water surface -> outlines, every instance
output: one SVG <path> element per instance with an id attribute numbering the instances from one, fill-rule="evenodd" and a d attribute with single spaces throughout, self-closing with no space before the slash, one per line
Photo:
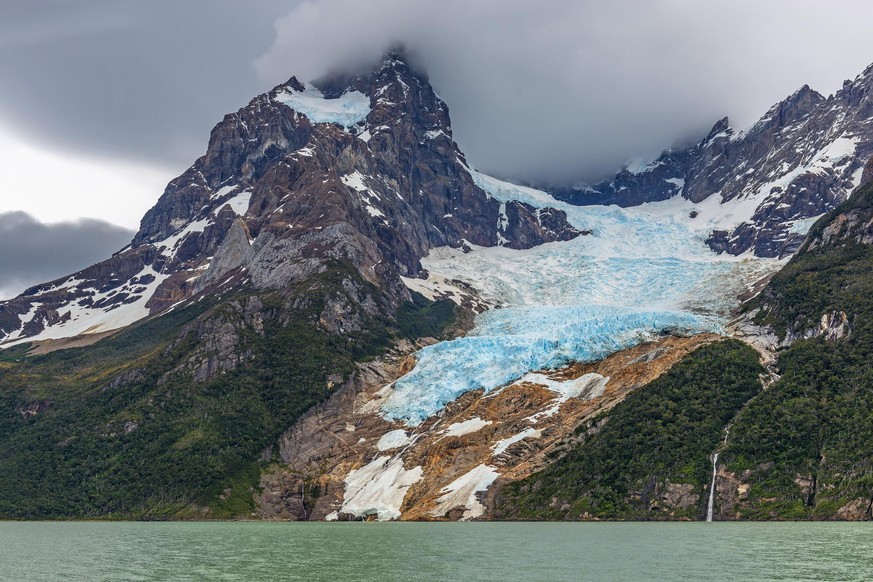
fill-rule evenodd
<path id="1" fill-rule="evenodd" d="M 6 580 L 368 580 L 391 581 L 420 580 L 823 580 L 873 580 L 873 525 L 865 523 L 443 523 L 97 523 L 0 522 L 0 578 Z"/>

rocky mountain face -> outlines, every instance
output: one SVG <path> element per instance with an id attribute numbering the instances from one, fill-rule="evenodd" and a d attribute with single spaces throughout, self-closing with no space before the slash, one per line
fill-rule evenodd
<path id="1" fill-rule="evenodd" d="M 873 279 L 870 274 L 873 263 L 873 186 L 870 182 L 872 164 L 867 163 L 861 185 L 848 200 L 817 221 L 794 257 L 746 307 L 737 324 L 759 347 L 777 349 L 772 367 L 776 381 L 738 417 L 718 468 L 716 491 L 719 510 L 725 519 L 777 516 L 826 519 L 873 519 L 870 478 L 873 473 L 873 425 L 869 413 L 873 396 L 869 364 L 873 335 Z"/>
<path id="2" fill-rule="evenodd" d="M 206 154 L 170 183 L 156 205 L 145 216 L 131 245 L 106 261 L 62 279 L 28 289 L 22 296 L 0 304 L 0 344 L 65 338 L 120 328 L 149 315 L 158 314 L 200 293 L 248 285 L 256 289 L 283 289 L 324 270 L 329 261 L 345 261 L 386 294 L 388 313 L 411 296 L 399 277 L 423 275 L 419 259 L 435 246 L 498 245 L 519 249 L 579 235 L 560 210 L 537 209 L 519 202 L 499 203 L 474 184 L 462 153 L 453 140 L 448 109 L 429 84 L 426 75 L 411 68 L 401 52 L 391 52 L 373 70 L 357 75 L 332 75 L 307 86 L 293 78 L 226 117 L 213 129 Z"/>
<path id="3" fill-rule="evenodd" d="M 673 153 L 594 189 L 558 193 L 575 204 L 607 203 L 636 204 L 680 195 L 706 208 L 710 221 L 688 231 L 689 221 L 705 218 L 682 204 L 677 216 L 630 216 L 609 208 L 582 218 L 539 191 L 501 182 L 473 171 L 452 139 L 447 107 L 401 53 L 393 52 L 365 73 L 333 75 L 306 85 L 293 78 L 223 119 L 213 130 L 206 154 L 167 188 L 128 248 L 79 273 L 28 290 L 0 307 L 0 517 L 250 518 L 273 519 L 704 519 L 710 497 L 718 519 L 865 519 L 871 517 L 871 397 L 873 185 L 867 184 L 812 226 L 813 219 L 839 202 L 851 186 L 873 176 L 858 160 L 868 152 L 867 72 L 828 100 L 804 87 L 747 131 L 734 132 L 724 120 L 696 147 Z M 566 296 L 603 301 L 621 293 L 616 264 L 633 274 L 630 305 L 600 305 L 575 338 L 578 345 L 640 329 L 601 326 L 611 307 L 632 319 L 652 291 L 638 274 L 656 262 L 671 289 L 694 271 L 676 271 L 675 241 L 701 244 L 694 265 L 711 260 L 699 235 L 723 214 L 745 217 L 735 229 L 713 233 L 708 244 L 717 251 L 777 256 L 794 250 L 809 227 L 805 243 L 781 272 L 752 286 L 752 298 L 729 331 L 757 348 L 649 318 L 632 343 L 545 370 L 531 364 L 505 384 L 459 392 L 414 423 L 384 413 L 401 380 L 429 357 L 425 350 L 470 331 L 472 313 L 496 306 L 474 284 L 478 278 L 517 291 L 532 273 L 531 300 L 558 303 L 548 290 L 579 279 L 606 281 L 606 291 L 592 293 L 571 285 Z M 649 242 L 665 229 L 690 235 L 657 241 L 654 257 L 616 255 L 615 241 L 633 231 Z M 511 305 L 486 315 L 510 314 L 505 328 L 554 328 L 563 322 L 537 302 L 527 320 Z M 525 338 L 489 352 L 482 344 L 461 343 L 457 353 L 525 358 Z M 756 261 L 733 261 L 695 292 L 699 297 L 736 284 L 733 266 Z M 499 246 L 520 249 L 588 236 L 523 254 L 530 266 Z M 474 257 L 467 277 L 439 268 Z M 545 335 L 532 337 L 538 348 L 559 345 Z M 464 380 L 453 369 L 438 368 L 449 382 Z M 583 311 L 554 312 L 575 322 Z"/>
<path id="4" fill-rule="evenodd" d="M 359 375 L 358 363 L 377 358 L 393 347 L 464 331 L 478 302 L 463 286 L 449 285 L 450 301 L 429 301 L 406 286 L 426 275 L 419 260 L 435 247 L 474 248 L 497 246 L 519 249 L 580 236 L 561 210 L 496 199 L 478 186 L 452 135 L 448 111 L 422 73 L 410 67 L 402 53 L 391 52 L 369 71 L 352 75 L 333 75 L 306 85 L 293 78 L 226 117 L 213 129 L 206 154 L 170 183 L 129 246 L 102 262 L 0 304 L 0 517 L 115 516 L 157 518 L 251 516 L 262 464 L 272 460 L 278 438 L 306 412 Z"/>
<path id="5" fill-rule="evenodd" d="M 738 255 L 748 251 L 762 257 L 779 257 L 796 252 L 811 221 L 841 203 L 859 183 L 863 165 L 873 152 L 873 69 L 872 65 L 852 81 L 846 81 L 841 90 L 826 98 L 806 85 L 772 108 L 750 128 L 740 131 L 731 128 L 727 118 L 720 120 L 702 141 L 688 148 L 666 151 L 651 163 L 622 170 L 613 178 L 600 184 L 554 190 L 555 197 L 578 205 L 615 204 L 626 207 L 681 196 L 697 203 L 713 197 L 724 206 L 724 213 L 736 213 L 741 223 L 729 230 L 714 230 L 707 242 L 713 250 Z"/>

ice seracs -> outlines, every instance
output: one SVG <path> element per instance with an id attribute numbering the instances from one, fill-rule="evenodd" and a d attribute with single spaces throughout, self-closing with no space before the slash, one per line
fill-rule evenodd
<path id="1" fill-rule="evenodd" d="M 287 85 L 284 90 L 276 95 L 275 99 L 307 117 L 314 123 L 335 123 L 347 128 L 365 120 L 370 112 L 370 98 L 358 91 L 348 91 L 339 97 L 332 99 L 325 98 L 322 92 L 311 84 L 307 83 L 303 91 L 298 91 Z"/>

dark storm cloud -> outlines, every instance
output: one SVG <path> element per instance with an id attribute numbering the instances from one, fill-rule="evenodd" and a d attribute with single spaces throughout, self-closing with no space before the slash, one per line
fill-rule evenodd
<path id="1" fill-rule="evenodd" d="M 325 68 L 378 52 L 387 40 L 398 40 L 415 49 L 451 110 L 456 139 L 481 169 L 509 177 L 554 180 L 592 179 L 610 173 L 631 157 L 653 155 L 673 142 L 702 137 L 726 113 L 741 127 L 751 123 L 773 104 L 806 83 L 825 92 L 837 89 L 844 78 L 856 76 L 873 58 L 873 37 L 866 31 L 873 16 L 873 5 L 867 1 L 761 0 L 551 0 L 443 0 L 437 2 L 398 0 L 322 0 L 300 5 L 277 23 L 277 42 L 258 64 L 263 78 L 274 78 L 290 68 L 314 75 Z"/>
<path id="2" fill-rule="evenodd" d="M 772 104 L 805 83 L 828 93 L 873 61 L 873 38 L 866 29 L 873 18 L 873 5 L 865 0 L 818 1 L 812 0 L 620 0 L 600 1 L 568 0 L 333 0 L 245 2 L 241 0 L 61 1 L 38 0 L 5 5 L 0 28 L 0 122 L 40 142 L 99 156 L 128 156 L 180 170 L 204 150 L 209 130 L 224 114 L 243 105 L 254 95 L 292 76 L 312 79 L 331 68 L 373 57 L 394 40 L 406 43 L 429 70 L 434 85 L 450 106 L 457 140 L 477 167 L 501 176 L 550 181 L 592 179 L 611 173 L 629 158 L 652 155 L 672 143 L 697 139 L 726 113 L 740 126 L 751 123 Z"/>
<path id="3" fill-rule="evenodd" d="M 99 156 L 126 157 L 182 169 L 204 152 L 209 131 L 225 112 L 236 110 L 268 85 L 257 80 L 252 61 L 269 47 L 274 37 L 273 20 L 297 3 L 288 1 L 198 0 L 150 0 L 146 2 L 127 0 L 29 0 L 25 2 L 4 2 L 0 27 L 0 78 L 4 79 L 0 99 L 0 123 L 42 145 Z"/>
<path id="4" fill-rule="evenodd" d="M 105 222 L 91 219 L 51 224 L 40 223 L 25 212 L 0 213 L 0 299 L 13 296 L 31 285 L 53 280 L 81 269 L 106 258 L 112 250 L 117 250 L 129 243 L 135 232 Z"/>

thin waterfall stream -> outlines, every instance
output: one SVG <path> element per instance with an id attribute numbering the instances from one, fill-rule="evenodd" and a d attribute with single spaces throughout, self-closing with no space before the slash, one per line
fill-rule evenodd
<path id="1" fill-rule="evenodd" d="M 717 470 L 717 462 L 719 453 L 715 452 L 712 457 L 712 461 L 713 469 L 708 502 L 706 522 L 713 522 L 713 514 L 715 490 Z"/>
<path id="2" fill-rule="evenodd" d="M 719 455 L 719 450 L 716 450 L 712 456 L 712 464 L 713 468 L 708 501 L 706 522 L 713 522 L 714 499 L 715 497 L 717 470 L 717 463 Z M 721 447 L 722 451 L 726 447 L 733 422 L 731 422 L 723 429 L 724 435 Z"/>

